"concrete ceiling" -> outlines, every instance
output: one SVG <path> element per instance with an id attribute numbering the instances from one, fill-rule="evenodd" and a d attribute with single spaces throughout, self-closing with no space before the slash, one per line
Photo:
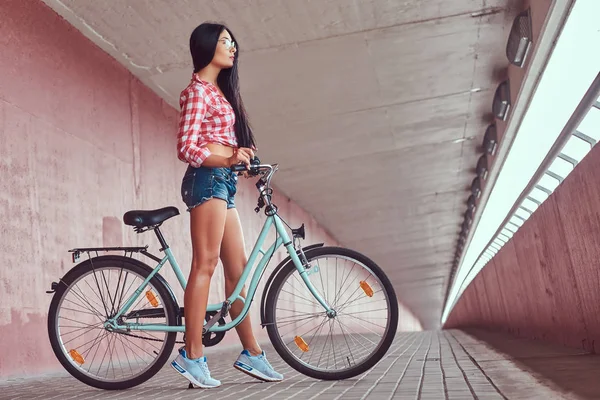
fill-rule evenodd
<path id="1" fill-rule="evenodd" d="M 257 136 L 261 159 L 281 164 L 275 185 L 310 213 L 344 245 L 366 253 L 383 267 L 395 286 L 399 298 L 420 319 L 425 329 L 438 327 L 455 246 L 485 127 L 489 122 L 493 94 L 507 64 L 504 52 L 507 36 L 521 0 L 401 0 L 394 1 L 358 0 L 132 0 L 128 1 L 92 0 L 43 0 L 177 109 L 179 92 L 188 83 L 192 72 L 188 46 L 189 35 L 195 26 L 206 20 L 223 22 L 231 28 L 240 45 L 240 70 L 243 96 Z"/>

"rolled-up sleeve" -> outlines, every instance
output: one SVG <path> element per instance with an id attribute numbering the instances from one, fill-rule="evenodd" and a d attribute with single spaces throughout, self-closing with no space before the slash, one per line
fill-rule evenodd
<path id="1" fill-rule="evenodd" d="M 199 86 L 186 89 L 181 95 L 180 100 L 180 107 L 181 109 L 178 128 L 177 143 L 177 153 L 179 160 L 189 163 L 193 167 L 199 167 L 211 154 L 210 150 L 206 147 L 206 143 L 201 138 L 201 125 L 207 112 L 207 94 L 204 88 Z"/>

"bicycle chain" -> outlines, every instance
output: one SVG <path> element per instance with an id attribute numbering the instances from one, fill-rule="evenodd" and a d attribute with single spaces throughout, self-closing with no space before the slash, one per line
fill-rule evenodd
<path id="1" fill-rule="evenodd" d="M 164 340 L 152 338 L 144 337 L 127 332 L 123 331 L 109 331 L 111 332 L 125 335 L 146 340 L 160 342 L 164 342 Z M 178 344 L 185 344 L 185 341 L 177 341 L 176 339 L 175 343 Z M 161 317 L 144 317 L 147 319 L 156 319 Z"/>
<path id="2" fill-rule="evenodd" d="M 146 340 L 161 342 L 164 342 L 164 340 L 152 338 L 144 337 L 126 332 L 122 331 L 111 331 L 109 332 L 121 334 L 137 338 L 140 338 Z M 180 344 L 185 344 L 185 342 L 183 341 L 177 341 L 176 339 L 175 343 Z"/>
<path id="3" fill-rule="evenodd" d="M 144 337 L 127 332 L 119 330 L 120 331 L 111 331 L 109 332 L 116 333 L 126 335 L 132 337 L 138 338 L 146 340 L 160 342 L 164 342 L 164 340 L 152 338 Z M 157 319 L 161 317 L 144 317 L 142 318 L 149 319 Z M 176 344 L 185 344 L 185 342 L 183 341 L 175 341 Z"/>

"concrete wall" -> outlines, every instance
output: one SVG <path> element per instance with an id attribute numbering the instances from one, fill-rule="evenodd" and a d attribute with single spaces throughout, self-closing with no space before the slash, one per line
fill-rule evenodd
<path id="1" fill-rule="evenodd" d="M 149 233 L 138 235 L 121 223 L 124 211 L 139 208 L 152 209 L 175 204 L 183 214 L 165 223 L 163 231 L 187 276 L 191 259 L 188 216 L 179 194 L 180 180 L 186 167 L 175 156 L 175 136 L 178 111 L 167 105 L 126 70 L 43 4 L 32 0 L 5 0 L 0 3 L 0 146 L 0 233 L 3 246 L 3 265 L 0 272 L 0 377 L 34 374 L 60 369 L 49 345 L 46 327 L 47 312 L 51 296 L 45 293 L 55 281 L 73 266 L 68 249 L 85 246 L 150 245 L 150 250 L 156 254 L 158 249 L 155 238 Z M 280 206 L 280 213 L 293 227 L 305 222 L 307 231 L 306 244 L 324 241 L 328 244 L 336 244 L 335 240 L 317 224 L 315 220 L 289 199 L 276 192 L 274 201 Z M 257 236 L 264 217 L 253 212 L 256 201 L 256 191 L 252 183 L 241 178 L 237 202 L 249 251 Z M 218 268 L 209 301 L 216 302 L 223 299 L 222 270 Z M 401 309 L 400 330 L 420 329 L 418 321 L 405 309 Z M 259 328 L 258 301 L 253 304 L 251 315 L 260 340 L 266 339 L 266 331 Z M 237 339 L 235 332 L 229 332 L 222 343 L 235 343 Z M 173 272 L 163 270 L 168 280 L 177 285 Z M 280 252 L 271 263 L 272 269 L 283 256 Z M 175 292 L 182 303 L 182 292 L 180 288 Z"/>
<path id="2" fill-rule="evenodd" d="M 448 318 L 445 328 L 484 327 L 489 329 L 506 331 L 516 335 L 539 339 L 596 352 L 600 349 L 600 211 L 600 146 L 596 146 L 592 150 L 543 204 L 536 211 L 475 278 L 465 291 Z"/>

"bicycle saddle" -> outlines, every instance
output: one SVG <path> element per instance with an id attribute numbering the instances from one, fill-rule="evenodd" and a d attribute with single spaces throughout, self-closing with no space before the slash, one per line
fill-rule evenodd
<path id="1" fill-rule="evenodd" d="M 145 227 L 159 224 L 172 217 L 179 215 L 179 210 L 175 207 L 171 206 L 153 210 L 133 210 L 126 212 L 123 216 L 123 222 L 127 225 L 138 227 Z"/>

